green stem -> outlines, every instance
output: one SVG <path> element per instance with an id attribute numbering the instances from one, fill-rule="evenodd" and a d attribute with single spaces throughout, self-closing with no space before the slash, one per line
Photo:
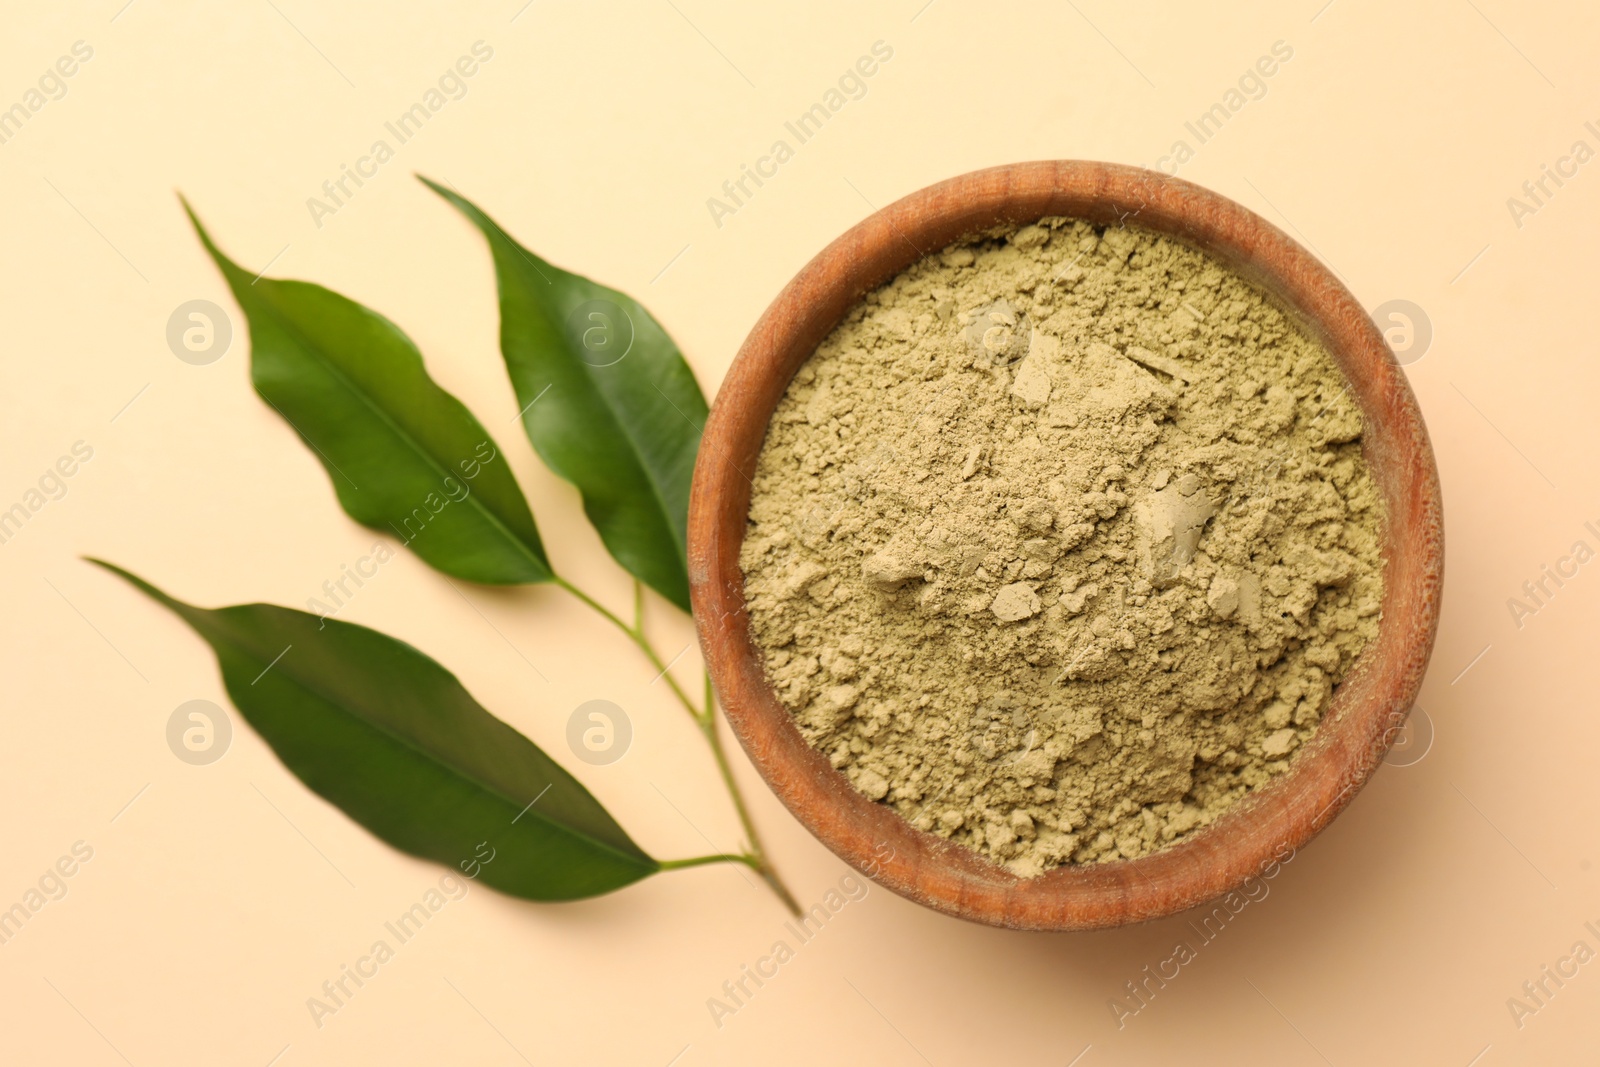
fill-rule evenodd
<path id="1" fill-rule="evenodd" d="M 742 863 L 760 871 L 759 861 L 752 855 L 741 853 L 722 853 L 677 860 L 663 860 L 658 862 L 661 870 L 674 870 L 724 862 Z"/>
<path id="2" fill-rule="evenodd" d="M 631 626 L 591 597 L 558 575 L 554 580 L 556 584 L 569 592 L 596 611 L 622 631 L 646 656 L 659 673 L 657 677 L 664 678 L 688 713 L 699 723 L 701 715 L 672 675 L 668 672 L 667 667 L 646 637 L 641 629 Z"/>
<path id="3" fill-rule="evenodd" d="M 635 582 L 635 622 L 632 626 L 584 592 L 557 575 L 554 582 L 594 610 L 624 633 L 644 654 L 658 672 L 658 678 L 664 678 L 680 703 L 695 722 L 706 739 L 734 806 L 748 843 L 748 852 L 740 854 L 722 854 L 685 860 L 660 862 L 663 869 L 674 869 L 716 862 L 742 862 L 758 872 L 793 915 L 802 914 L 798 903 L 768 859 L 741 791 L 735 779 L 717 731 L 714 694 L 708 673 L 705 678 L 705 700 L 703 709 L 697 708 L 673 676 L 643 631 L 643 593 L 641 584 Z"/>
<path id="4" fill-rule="evenodd" d="M 706 706 L 701 726 L 730 795 L 747 839 L 751 855 L 760 862 L 755 868 L 793 914 L 798 917 L 801 913 L 800 906 L 766 857 L 764 847 L 733 774 L 717 730 L 714 696 L 708 672 L 705 678 Z"/>

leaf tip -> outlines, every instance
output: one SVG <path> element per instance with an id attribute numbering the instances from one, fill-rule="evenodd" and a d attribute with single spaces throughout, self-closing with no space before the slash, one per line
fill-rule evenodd
<path id="1" fill-rule="evenodd" d="M 118 566 L 100 558 L 88 555 L 84 555 L 79 557 L 83 561 L 87 562 L 120 576 L 127 576 L 128 573 Z"/>
<path id="2" fill-rule="evenodd" d="M 203 247 L 217 264 L 231 285 L 234 281 L 233 275 L 243 273 L 242 269 L 222 252 L 215 243 L 188 200 L 181 191 L 177 194 L 180 202 Z"/>
<path id="3" fill-rule="evenodd" d="M 474 206 L 452 188 L 442 183 L 436 181 L 420 173 L 414 173 L 415 178 L 453 206 L 469 215 Z"/>
<path id="4" fill-rule="evenodd" d="M 93 556 L 81 556 L 83 560 L 99 567 L 121 578 L 137 589 L 166 606 L 175 609 L 181 606 L 179 602 L 148 582 L 117 565 Z"/>
<path id="5" fill-rule="evenodd" d="M 177 197 L 189 221 L 204 245 L 209 249 L 214 248 L 213 243 L 192 205 L 180 190 Z"/>

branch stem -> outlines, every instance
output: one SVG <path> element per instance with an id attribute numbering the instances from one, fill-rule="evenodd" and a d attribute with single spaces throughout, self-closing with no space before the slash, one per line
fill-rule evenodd
<path id="1" fill-rule="evenodd" d="M 744 831 L 750 852 L 760 865 L 754 867 L 794 916 L 798 917 L 801 913 L 800 906 L 767 858 L 764 847 L 734 776 L 718 733 L 715 715 L 715 701 L 709 673 L 705 677 L 706 704 L 701 726 L 729 793 Z"/>
<path id="2" fill-rule="evenodd" d="M 737 814 L 747 842 L 747 852 L 717 854 L 683 860 L 660 861 L 662 869 L 677 869 L 719 862 L 741 862 L 758 873 L 794 916 L 802 914 L 798 903 L 768 859 L 742 793 L 734 776 L 717 729 L 715 697 L 709 674 L 705 674 L 703 707 L 697 707 L 670 672 L 643 630 L 643 588 L 635 581 L 634 621 L 632 625 L 566 580 L 558 576 L 553 581 L 613 624 L 639 648 L 658 672 L 657 679 L 665 679 L 679 702 L 695 722 L 707 742 Z"/>
<path id="3" fill-rule="evenodd" d="M 760 871 L 759 862 L 754 856 L 743 853 L 721 853 L 676 860 L 663 860 L 658 862 L 661 870 L 674 870 L 725 862 L 742 863 L 756 870 Z"/>
<path id="4" fill-rule="evenodd" d="M 626 635 L 645 655 L 658 672 L 657 679 L 664 678 L 680 703 L 698 724 L 701 720 L 701 714 L 678 683 L 647 638 L 640 627 L 632 626 L 588 595 L 558 575 L 555 582 L 608 620 Z M 642 595 L 638 595 L 638 602 L 642 603 Z"/>

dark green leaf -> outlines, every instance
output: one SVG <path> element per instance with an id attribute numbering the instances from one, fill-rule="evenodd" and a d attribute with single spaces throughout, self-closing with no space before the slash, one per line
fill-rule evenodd
<path id="1" fill-rule="evenodd" d="M 486 214 L 454 192 L 421 179 L 474 222 L 488 240 L 496 267 L 501 313 L 501 346 L 530 440 L 548 466 L 579 489 L 587 515 L 613 556 L 624 568 L 685 610 L 689 610 L 686 550 L 687 506 L 695 456 L 708 410 L 704 396 L 675 343 L 641 304 L 624 294 L 550 265 L 518 244 Z"/>
<path id="2" fill-rule="evenodd" d="M 482 708 L 447 670 L 411 646 L 370 629 L 272 605 L 252 604 L 209 610 L 183 604 L 115 565 L 92 559 L 182 617 L 216 651 L 227 690 L 237 708 L 297 777 L 374 834 L 402 851 L 438 861 L 455 870 L 486 841 L 495 858 L 481 866 L 479 880 L 514 896 L 538 900 L 569 900 L 612 891 L 661 870 L 582 785 L 529 740 Z"/>
<path id="3" fill-rule="evenodd" d="M 319 456 L 347 513 L 361 523 L 395 533 L 429 564 L 448 574 L 478 583 L 511 584 L 547 581 L 553 576 L 532 515 L 511 471 L 488 432 L 457 399 L 430 380 L 418 349 L 396 325 L 377 313 L 315 284 L 254 277 L 221 254 L 191 210 L 190 218 L 248 318 L 251 337 L 251 370 L 255 388 Z"/>

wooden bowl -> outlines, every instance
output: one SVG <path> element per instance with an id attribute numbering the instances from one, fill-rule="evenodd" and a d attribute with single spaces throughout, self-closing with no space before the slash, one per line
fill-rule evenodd
<path id="1" fill-rule="evenodd" d="M 1223 896 L 1252 877 L 1268 877 L 1344 808 L 1376 768 L 1403 724 L 1420 687 L 1438 625 L 1443 563 L 1441 500 L 1434 457 L 1414 395 L 1374 323 L 1331 271 L 1273 224 L 1223 196 L 1177 178 L 1121 165 L 1078 161 L 1044 161 L 1001 166 L 950 179 L 905 197 L 861 222 L 824 249 L 786 285 L 750 333 L 724 379 L 704 431 L 689 505 L 688 550 L 694 614 L 704 655 L 733 731 L 764 779 L 793 814 L 840 858 L 887 888 L 949 915 L 1005 927 L 1040 930 L 1083 930 L 1156 919 Z M 916 260 L 976 231 L 1048 216 L 1080 217 L 1102 224 L 1130 222 L 1210 252 L 1268 291 L 1332 352 L 1365 416 L 1364 454 L 1387 505 L 1384 592 L 1379 636 L 1336 690 L 1321 726 L 1286 772 L 1204 829 L 1159 852 L 1138 859 L 1060 867 L 1036 878 L 1020 878 L 975 852 L 912 826 L 898 812 L 863 795 L 804 738 L 769 683 L 749 628 L 740 558 L 756 464 L 771 416 L 795 372 L 858 299 Z"/>

